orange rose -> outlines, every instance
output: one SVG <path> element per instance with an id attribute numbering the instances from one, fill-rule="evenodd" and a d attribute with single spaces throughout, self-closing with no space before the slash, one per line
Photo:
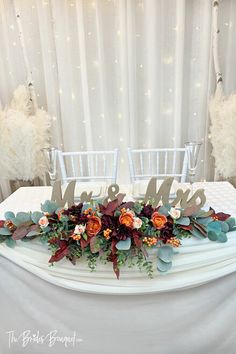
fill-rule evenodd
<path id="1" fill-rule="evenodd" d="M 126 213 L 121 214 L 119 218 L 120 225 L 121 224 L 123 224 L 128 227 L 133 228 L 134 221 L 134 217 L 133 213 L 129 212 L 124 212 Z"/>
<path id="2" fill-rule="evenodd" d="M 153 226 L 157 229 L 162 229 L 165 225 L 167 221 L 167 220 L 166 216 L 162 215 L 157 212 L 154 212 L 152 215 L 151 220 L 153 224 Z"/>
<path id="3" fill-rule="evenodd" d="M 86 232 L 88 236 L 92 237 L 97 235 L 101 229 L 102 225 L 101 220 L 99 217 L 95 216 L 90 216 L 86 226 Z"/>

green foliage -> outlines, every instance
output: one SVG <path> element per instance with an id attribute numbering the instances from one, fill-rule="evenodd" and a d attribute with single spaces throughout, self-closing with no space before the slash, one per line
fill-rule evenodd
<path id="1" fill-rule="evenodd" d="M 58 206 L 55 201 L 47 200 L 42 204 L 41 205 L 41 209 L 42 211 L 47 213 L 52 214 L 58 209 Z"/>
<path id="2" fill-rule="evenodd" d="M 8 229 L 4 227 L 2 228 L 0 228 L 0 235 L 7 236 L 13 235 L 12 234 L 12 232 Z"/>
<path id="3" fill-rule="evenodd" d="M 190 225 L 190 218 L 188 217 L 181 217 L 175 221 L 175 223 L 181 225 L 186 226 Z"/>
<path id="4" fill-rule="evenodd" d="M 218 237 L 216 232 L 212 231 L 209 231 L 208 234 L 208 238 L 212 241 L 217 241 Z"/>
<path id="5" fill-rule="evenodd" d="M 31 221 L 31 213 L 22 212 L 18 212 L 16 215 L 16 219 L 18 220 L 20 224 L 26 223 Z"/>
<path id="6" fill-rule="evenodd" d="M 228 223 L 226 222 L 221 222 L 221 228 L 224 233 L 228 233 L 226 232 L 230 231 L 230 227 Z"/>
<path id="7" fill-rule="evenodd" d="M 0 244 L 6 241 L 6 240 L 9 236 L 0 235 Z"/>
<path id="8" fill-rule="evenodd" d="M 11 248 L 14 248 L 16 244 L 16 241 L 14 240 L 10 237 L 9 236 L 6 240 L 6 245 Z"/>
<path id="9" fill-rule="evenodd" d="M 5 212 L 4 216 L 6 220 L 11 220 L 15 218 L 15 214 L 13 212 L 9 211 L 8 211 L 6 212 Z"/>
<path id="10" fill-rule="evenodd" d="M 165 262 L 159 258 L 157 260 L 157 269 L 161 272 L 166 272 L 171 269 L 172 265 L 172 262 Z"/>
<path id="11" fill-rule="evenodd" d="M 169 210 L 170 212 L 171 206 L 169 205 L 163 205 L 165 206 L 161 206 L 158 210 L 158 213 L 162 215 L 167 216 L 169 215 Z"/>
<path id="12" fill-rule="evenodd" d="M 217 233 L 221 231 L 221 222 L 219 221 L 214 221 L 210 223 L 207 226 L 207 230 L 208 232 L 212 231 Z"/>
<path id="13" fill-rule="evenodd" d="M 33 212 L 31 215 L 31 219 L 35 224 L 39 224 L 38 223 L 41 217 L 43 217 L 44 215 L 42 212 L 36 211 L 37 212 Z"/>
<path id="14" fill-rule="evenodd" d="M 226 222 L 228 224 L 229 228 L 230 231 L 233 230 L 234 226 L 235 228 L 235 219 L 232 217 L 231 217 L 227 219 Z"/>
<path id="15" fill-rule="evenodd" d="M 167 263 L 172 261 L 173 255 L 174 254 L 173 249 L 171 246 L 165 245 L 159 248 L 157 253 L 159 258 L 160 259 L 164 262 L 168 262 Z"/>
<path id="16" fill-rule="evenodd" d="M 116 248 L 119 250 L 129 250 L 131 246 L 131 239 L 129 238 L 125 239 L 127 240 L 123 240 L 119 241 L 116 245 Z"/>
<path id="17" fill-rule="evenodd" d="M 137 202 L 135 202 L 133 208 L 133 209 L 136 214 L 140 214 L 142 210 L 143 206 L 141 203 Z"/>
<path id="18" fill-rule="evenodd" d="M 219 234 L 217 238 L 218 241 L 222 243 L 228 242 L 226 241 L 228 240 L 227 237 L 226 233 L 222 232 L 220 233 Z"/>
<path id="19" fill-rule="evenodd" d="M 204 218 L 200 217 L 201 218 L 197 218 L 197 222 L 202 225 L 207 226 L 211 221 L 212 223 L 212 218 L 208 217 Z"/>

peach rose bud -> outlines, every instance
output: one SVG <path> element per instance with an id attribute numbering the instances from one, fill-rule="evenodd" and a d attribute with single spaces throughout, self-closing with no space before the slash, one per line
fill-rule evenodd
<path id="1" fill-rule="evenodd" d="M 46 217 L 48 216 L 44 216 L 40 218 L 38 223 L 42 228 L 43 226 L 43 228 L 48 226 L 49 222 L 48 218 Z"/>
<path id="2" fill-rule="evenodd" d="M 173 218 L 171 219 L 175 219 L 175 220 L 180 218 L 181 214 L 181 211 L 172 207 L 169 212 L 169 215 Z"/>
<path id="3" fill-rule="evenodd" d="M 142 225 L 142 220 L 140 218 L 136 217 L 134 219 L 133 226 L 135 229 L 139 229 Z"/>

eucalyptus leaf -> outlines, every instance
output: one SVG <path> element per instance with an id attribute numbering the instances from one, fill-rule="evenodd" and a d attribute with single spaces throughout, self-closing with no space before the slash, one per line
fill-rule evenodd
<path id="1" fill-rule="evenodd" d="M 31 220 L 36 224 L 38 224 L 39 221 L 42 216 L 43 218 L 44 214 L 42 212 L 36 211 L 32 213 L 31 216 Z"/>
<path id="2" fill-rule="evenodd" d="M 14 240 L 10 237 L 6 239 L 6 245 L 11 248 L 14 248 L 15 244 L 16 246 L 16 241 Z"/>
<path id="3" fill-rule="evenodd" d="M 231 217 L 227 219 L 226 222 L 229 226 L 229 230 L 231 230 L 235 225 L 235 219 L 232 217 Z"/>
<path id="4" fill-rule="evenodd" d="M 15 214 L 13 212 L 9 211 L 8 211 L 6 212 L 5 212 L 4 216 L 6 220 L 11 220 L 15 218 Z"/>
<path id="5" fill-rule="evenodd" d="M 16 219 L 20 221 L 19 222 L 23 224 L 24 223 L 31 221 L 31 215 L 30 213 L 22 212 L 18 212 L 16 215 Z"/>
<path id="6" fill-rule="evenodd" d="M 19 219 L 15 218 L 12 218 L 11 220 L 13 224 L 17 227 L 21 225 L 22 223 Z"/>
<path id="7" fill-rule="evenodd" d="M 226 222 L 221 222 L 221 226 L 222 232 L 227 233 L 228 232 L 230 228 L 228 223 Z"/>
<path id="8" fill-rule="evenodd" d="M 12 233 L 9 229 L 5 228 L 0 228 L 0 235 L 8 236 L 12 235 Z"/>
<path id="9" fill-rule="evenodd" d="M 209 231 L 207 235 L 210 240 L 213 241 L 217 241 L 218 237 L 218 234 L 217 233 L 213 231 Z"/>
<path id="10" fill-rule="evenodd" d="M 41 210 L 44 212 L 46 212 L 50 214 L 54 213 L 58 208 L 58 206 L 55 201 L 47 200 L 42 204 L 41 205 Z"/>
<path id="11" fill-rule="evenodd" d="M 207 217 L 205 218 L 199 217 L 198 219 L 197 217 L 197 222 L 202 225 L 207 226 L 211 221 L 212 223 L 212 218 L 211 217 Z"/>
<path id="12" fill-rule="evenodd" d="M 158 258 L 157 261 L 157 270 L 159 270 L 161 272 L 166 272 L 171 269 L 172 265 L 172 262 L 165 262 Z"/>
<path id="13" fill-rule="evenodd" d="M 217 240 L 222 243 L 228 242 L 227 241 L 228 239 L 226 233 L 222 232 L 218 235 L 218 236 Z"/>
<path id="14" fill-rule="evenodd" d="M 158 257 L 164 262 L 171 262 L 173 257 L 173 248 L 171 246 L 165 245 L 158 249 Z"/>
<path id="15" fill-rule="evenodd" d="M 190 224 L 190 218 L 188 217 L 180 217 L 180 218 L 176 220 L 176 224 L 182 225 L 185 226 L 189 226 Z"/>
<path id="16" fill-rule="evenodd" d="M 40 235 L 40 232 L 35 231 L 31 231 L 27 233 L 26 236 L 26 237 L 30 237 L 28 238 Z"/>
<path id="17" fill-rule="evenodd" d="M 167 208 L 166 206 L 162 206 L 158 209 L 158 213 L 165 216 L 169 216 L 169 214 L 170 208 Z"/>
<path id="18" fill-rule="evenodd" d="M 91 204 L 85 203 L 84 204 L 81 211 L 82 211 L 82 213 L 89 208 L 91 208 Z"/>
<path id="19" fill-rule="evenodd" d="M 116 245 L 116 248 L 119 250 L 129 250 L 131 246 L 131 239 L 129 238 L 125 239 L 127 240 L 123 240 L 119 241 Z"/>
<path id="20" fill-rule="evenodd" d="M 5 242 L 5 240 L 9 237 L 7 236 L 0 235 L 0 244 L 4 242 Z"/>
<path id="21" fill-rule="evenodd" d="M 213 232 L 217 233 L 221 232 L 221 222 L 219 221 L 214 221 L 210 223 L 207 225 L 207 229 L 208 233 L 209 231 L 213 231 Z"/>
<path id="22" fill-rule="evenodd" d="M 204 237 L 200 231 L 193 226 L 192 225 L 192 229 L 190 231 L 191 234 L 195 237 L 199 239 L 204 239 Z"/>

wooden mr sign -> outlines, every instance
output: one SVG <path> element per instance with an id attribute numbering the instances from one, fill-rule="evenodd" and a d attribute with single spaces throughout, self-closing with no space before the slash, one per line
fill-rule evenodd
<path id="1" fill-rule="evenodd" d="M 175 199 L 170 200 L 170 194 L 171 188 L 174 178 L 170 177 L 165 179 L 158 190 L 156 184 L 158 178 L 154 177 L 149 180 L 144 199 L 145 204 L 150 200 L 152 204 L 155 207 L 161 204 L 170 204 L 173 206 L 177 205 L 184 209 L 191 206 L 196 206 L 200 209 L 204 205 L 206 201 L 206 197 L 203 189 L 199 189 L 195 191 L 193 195 L 190 198 L 190 189 L 186 189 L 184 192 L 182 189 L 178 189 L 176 193 Z M 54 183 L 51 199 L 57 203 L 59 207 L 63 207 L 67 204 L 68 207 L 72 206 L 75 202 L 75 189 L 76 181 L 72 181 L 68 184 L 62 197 L 61 181 L 59 180 Z M 111 184 L 108 188 L 106 200 L 113 200 L 117 198 L 119 193 L 119 186 L 116 184 Z M 80 194 L 80 202 L 90 202 L 93 198 L 93 192 L 88 193 L 85 191 Z"/>

